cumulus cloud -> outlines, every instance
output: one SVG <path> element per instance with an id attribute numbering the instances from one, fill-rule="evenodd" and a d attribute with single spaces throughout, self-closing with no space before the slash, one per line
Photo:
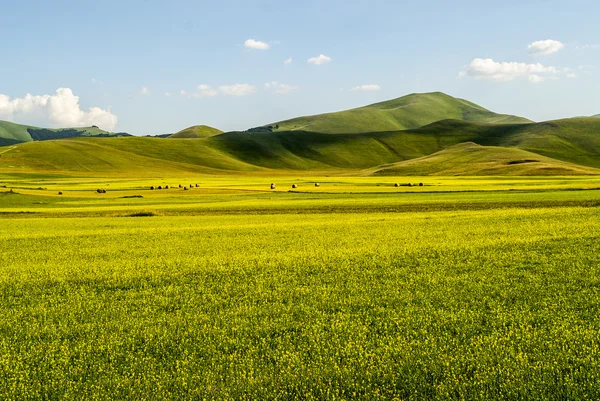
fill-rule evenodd
<path id="1" fill-rule="evenodd" d="M 79 97 L 73 94 L 72 90 L 68 88 L 59 88 L 54 95 L 35 95 L 28 94 L 21 98 L 12 98 L 0 93 L 0 118 L 15 121 L 34 121 L 38 124 L 57 128 L 91 126 L 95 125 L 107 130 L 113 130 L 117 123 L 117 116 L 107 110 L 96 107 L 92 107 L 87 111 L 82 110 L 79 103 Z"/>
<path id="2" fill-rule="evenodd" d="M 332 61 L 332 58 L 322 54 L 321 54 L 317 57 L 313 57 L 308 59 L 307 62 L 311 64 L 318 65 L 320 65 L 328 63 Z"/>
<path id="3" fill-rule="evenodd" d="M 284 62 L 285 65 L 288 65 L 292 63 L 293 59 L 291 57 L 287 59 Z"/>
<path id="4" fill-rule="evenodd" d="M 270 49 L 270 45 L 264 42 L 255 40 L 253 39 L 249 39 L 245 41 L 244 46 L 247 48 L 257 50 L 266 50 Z"/>
<path id="5" fill-rule="evenodd" d="M 563 49 L 565 45 L 559 41 L 553 40 L 543 40 L 534 42 L 528 46 L 528 52 L 533 55 L 549 55 L 557 52 Z"/>
<path id="6" fill-rule="evenodd" d="M 276 81 L 272 81 L 272 82 L 265 83 L 265 88 L 274 90 L 275 93 L 280 94 L 286 94 L 291 92 L 297 89 L 298 88 L 291 85 L 280 83 Z"/>
<path id="7" fill-rule="evenodd" d="M 150 96 L 150 92 L 148 88 L 144 86 L 139 90 L 141 91 L 138 93 L 142 96 Z"/>
<path id="8" fill-rule="evenodd" d="M 231 96 L 243 96 L 255 93 L 257 88 L 248 84 L 235 84 L 233 85 L 228 85 L 220 86 L 218 89 L 221 94 Z"/>
<path id="9" fill-rule="evenodd" d="M 363 85 L 360 85 L 352 88 L 352 91 L 377 91 L 381 89 L 380 85 L 376 84 L 367 84 Z"/>
<path id="10" fill-rule="evenodd" d="M 556 67 L 543 65 L 539 63 L 533 64 L 514 62 L 497 62 L 491 59 L 487 59 L 475 58 L 466 69 L 466 70 L 459 74 L 459 78 L 467 76 L 477 79 L 493 80 L 499 82 L 510 81 L 520 77 L 529 77 L 534 75 L 543 76 L 540 74 L 551 75 L 555 75 L 560 72 Z"/>

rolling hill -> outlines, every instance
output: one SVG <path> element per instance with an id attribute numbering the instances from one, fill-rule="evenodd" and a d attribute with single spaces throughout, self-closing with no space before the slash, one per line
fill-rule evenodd
<path id="1" fill-rule="evenodd" d="M 593 116 L 591 117 L 593 118 L 600 118 L 600 114 L 598 114 Z"/>
<path id="2" fill-rule="evenodd" d="M 197 125 L 195 126 L 189 127 L 185 129 L 171 135 L 167 138 L 205 138 L 210 137 L 221 134 L 223 132 L 213 127 L 202 125 Z"/>
<path id="3" fill-rule="evenodd" d="M 4 122 L 0 126 L 5 145 L 16 145 L 0 151 L 0 171 L 30 171 L 157 176 L 166 174 L 193 173 L 300 171 L 362 172 L 367 171 L 377 174 L 479 174 L 596 174 L 600 164 L 600 118 L 577 118 L 535 123 L 517 117 L 495 114 L 472 103 L 438 93 L 405 97 L 349 111 L 305 118 L 306 125 L 328 132 L 302 131 L 282 122 L 278 129 L 223 133 L 208 126 L 193 126 L 170 136 L 168 140 L 146 137 L 119 137 L 93 127 L 74 129 L 50 130 Z M 453 117 L 422 125 L 418 124 L 443 116 Z M 387 128 L 401 125 L 418 127 L 400 130 Z M 358 132 L 369 127 L 372 131 Z"/>
<path id="4" fill-rule="evenodd" d="M 454 145 L 449 148 L 424 157 L 401 162 L 375 169 L 368 173 L 375 175 L 400 176 L 457 175 L 466 176 L 489 175 L 515 176 L 574 175 L 600 175 L 600 169 L 591 168 L 560 161 L 519 149 L 493 146 L 483 146 L 470 142 Z"/>
<path id="5" fill-rule="evenodd" d="M 249 172 L 272 171 L 322 171 L 357 172 L 367 169 L 381 170 L 393 164 L 432 155 L 430 159 L 420 160 L 418 168 L 411 164 L 400 165 L 396 172 L 420 169 L 434 174 L 466 172 L 465 165 L 472 161 L 464 155 L 456 159 L 457 167 L 453 168 L 444 160 L 450 153 L 434 154 L 465 142 L 472 142 L 484 147 L 486 157 L 473 159 L 473 174 L 493 173 L 500 174 L 498 168 L 475 166 L 495 160 L 504 167 L 506 174 L 533 174 L 532 166 L 541 174 L 561 171 L 565 174 L 595 174 L 595 170 L 584 167 L 600 168 L 600 119 L 584 118 L 537 123 L 497 125 L 451 120 L 440 121 L 418 129 L 392 132 L 335 135 L 300 131 L 276 132 L 232 132 L 201 139 L 168 139 L 131 137 L 119 138 L 78 138 L 20 144 L 0 155 L 0 171 L 31 171 L 115 174 L 135 174 L 160 176 L 172 172 L 203 172 L 210 173 L 244 171 Z M 520 160 L 538 160 L 533 164 L 519 166 L 507 163 Z M 439 169 L 431 168 L 432 160 L 441 164 Z"/>
<path id="6" fill-rule="evenodd" d="M 18 143 L 34 141 L 40 141 L 78 137 L 91 137 L 128 136 L 128 134 L 122 133 L 111 133 L 95 126 L 74 128 L 50 129 L 18 124 L 0 120 L 0 146 L 13 145 Z"/>
<path id="7" fill-rule="evenodd" d="M 439 92 L 433 93 L 413 94 L 396 99 L 349 110 L 312 116 L 301 117 L 270 124 L 277 131 L 303 131 L 325 133 L 356 133 L 394 131 L 418 128 L 437 121 L 449 119 L 460 120 L 483 123 L 504 124 L 531 123 L 531 121 L 521 117 L 494 113 L 482 107 L 468 101 L 456 98 Z"/>

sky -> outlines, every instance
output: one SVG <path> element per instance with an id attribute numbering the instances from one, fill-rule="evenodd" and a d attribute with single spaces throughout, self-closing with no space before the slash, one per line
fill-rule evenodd
<path id="1" fill-rule="evenodd" d="M 440 91 L 475 102 L 495 112 L 515 114 L 539 121 L 600 113 L 600 30 L 597 25 L 600 3 L 596 0 L 545 1 L 521 0 L 486 1 L 398 0 L 211 1 L 157 0 L 52 1 L 0 0 L 3 32 L 0 49 L 0 119 L 44 127 L 99 126 L 107 130 L 142 135 L 173 133 L 191 125 L 206 124 L 225 131 L 241 130 L 294 117 L 349 109 L 418 92 Z"/>

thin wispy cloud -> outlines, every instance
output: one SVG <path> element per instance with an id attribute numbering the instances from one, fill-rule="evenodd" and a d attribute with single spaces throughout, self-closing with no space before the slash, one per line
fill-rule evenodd
<path id="1" fill-rule="evenodd" d="M 285 66 L 286 65 L 292 64 L 293 60 L 291 57 L 287 59 L 284 62 Z"/>
<path id="2" fill-rule="evenodd" d="M 244 84 L 224 85 L 219 87 L 218 89 L 221 94 L 229 96 L 244 96 L 252 94 L 256 92 L 256 87 L 245 83 Z"/>
<path id="3" fill-rule="evenodd" d="M 287 94 L 297 89 L 297 87 L 291 85 L 280 83 L 276 81 L 272 81 L 272 82 L 265 83 L 265 88 L 273 90 L 275 93 L 280 94 Z"/>
<path id="4" fill-rule="evenodd" d="M 268 50 L 270 49 L 270 45 L 264 42 L 252 39 L 249 39 L 245 41 L 244 46 L 249 49 L 260 50 Z"/>
<path id="5" fill-rule="evenodd" d="M 367 92 L 374 91 L 378 91 L 381 89 L 380 85 L 376 84 L 366 84 L 362 85 L 356 86 L 352 88 L 352 91 L 363 91 Z"/>
<path id="6" fill-rule="evenodd" d="M 140 96 L 150 96 L 151 94 L 148 88 L 144 86 L 140 89 L 139 95 L 140 93 Z"/>
<path id="7" fill-rule="evenodd" d="M 574 48 L 577 50 L 600 50 L 600 44 L 582 44 L 584 45 L 579 45 Z"/>
<path id="8" fill-rule="evenodd" d="M 316 57 L 312 57 L 307 60 L 307 62 L 311 64 L 318 65 L 326 64 L 332 61 L 332 58 L 327 56 L 323 54 L 320 54 L 320 55 Z"/>

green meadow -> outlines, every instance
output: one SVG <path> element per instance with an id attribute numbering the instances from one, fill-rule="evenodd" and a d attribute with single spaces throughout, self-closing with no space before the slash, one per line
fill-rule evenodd
<path id="1" fill-rule="evenodd" d="M 6 172 L 0 176 L 0 400 L 212 399 L 417 400 L 474 399 L 600 399 L 600 176 L 555 177 L 450 177 L 328 176 L 324 174 L 183 175 L 158 178 L 125 178 Z"/>

